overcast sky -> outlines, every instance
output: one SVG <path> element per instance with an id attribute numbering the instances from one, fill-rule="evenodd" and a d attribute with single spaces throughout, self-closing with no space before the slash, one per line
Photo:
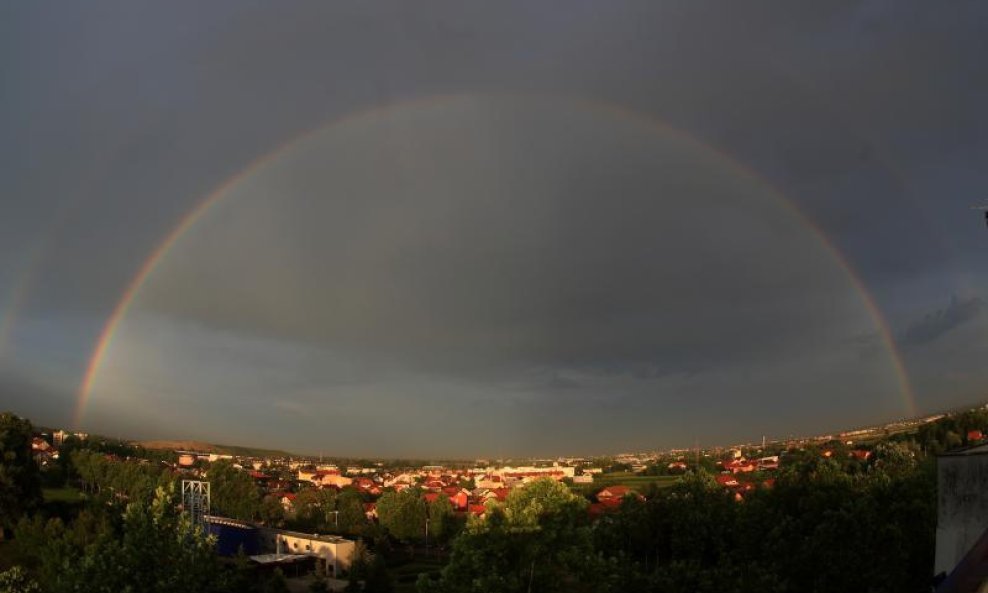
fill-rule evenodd
<path id="1" fill-rule="evenodd" d="M 80 429 L 125 437 L 197 439 L 338 455 L 454 457 L 601 453 L 742 441 L 837 430 L 988 399 L 988 317 L 983 311 L 988 275 L 988 227 L 973 206 L 988 203 L 988 4 L 896 0 L 807 4 L 704 2 L 339 3 L 167 2 L 7 3 L 0 13 L 0 406 L 47 425 L 70 426 L 85 370 L 112 311 L 155 250 L 208 195 L 220 196 L 167 250 L 137 290 L 95 373 Z"/>

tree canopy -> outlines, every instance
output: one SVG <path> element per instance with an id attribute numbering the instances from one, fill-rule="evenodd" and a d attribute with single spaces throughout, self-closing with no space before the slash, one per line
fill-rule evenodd
<path id="1" fill-rule="evenodd" d="M 5 531 L 11 529 L 24 514 L 36 508 L 41 500 L 39 470 L 33 457 L 32 446 L 33 427 L 30 422 L 11 413 L 0 413 L 0 539 L 4 538 Z"/>

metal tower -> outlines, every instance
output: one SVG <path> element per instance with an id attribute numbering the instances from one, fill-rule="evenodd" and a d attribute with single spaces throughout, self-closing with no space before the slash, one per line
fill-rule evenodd
<path id="1" fill-rule="evenodd" d="M 202 526 L 205 530 L 205 522 L 206 518 L 210 513 L 210 482 L 194 480 L 182 480 L 182 502 L 184 510 L 189 513 L 191 519 L 194 525 Z"/>

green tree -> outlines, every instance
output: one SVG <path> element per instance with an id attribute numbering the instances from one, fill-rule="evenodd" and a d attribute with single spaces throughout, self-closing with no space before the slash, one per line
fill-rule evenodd
<path id="1" fill-rule="evenodd" d="M 280 568 L 276 568 L 271 575 L 262 581 L 261 593 L 289 593 L 288 585 L 283 573 Z"/>
<path id="2" fill-rule="evenodd" d="M 289 522 L 296 528 L 308 531 L 335 532 L 340 530 L 338 526 L 340 520 L 337 514 L 339 497 L 334 489 L 328 488 L 319 488 L 312 487 L 304 489 L 297 494 L 294 503 L 294 520 Z"/>
<path id="3" fill-rule="evenodd" d="M 47 553 L 61 569 L 50 576 L 44 588 L 55 593 L 83 591 L 106 593 L 117 592 L 168 593 L 176 591 L 219 591 L 224 581 L 212 541 L 197 527 L 192 525 L 187 515 L 178 511 L 178 499 L 174 486 L 158 488 L 150 504 L 136 502 L 127 505 L 120 528 L 101 532 L 94 542 L 81 550 L 73 545 L 67 530 L 53 540 Z"/>
<path id="4" fill-rule="evenodd" d="M 444 496 L 439 496 L 433 502 L 428 505 L 429 532 L 428 535 L 431 540 L 437 543 L 442 543 L 447 541 L 454 533 L 456 529 L 456 519 L 453 507 L 448 497 Z"/>
<path id="5" fill-rule="evenodd" d="M 350 489 L 343 489 L 337 497 L 338 526 L 340 531 L 346 533 L 362 533 L 368 522 L 364 507 L 364 503 L 361 496 L 357 491 Z"/>
<path id="6" fill-rule="evenodd" d="M 543 478 L 512 491 L 503 507 L 491 505 L 484 519 L 470 522 L 464 532 L 454 541 L 450 562 L 443 570 L 439 582 L 420 579 L 418 586 L 422 591 L 509 593 L 529 591 L 606 591 L 599 579 L 598 561 L 592 547 L 591 533 L 586 514 L 586 500 L 571 493 L 565 485 Z"/>
<path id="7" fill-rule="evenodd" d="M 391 492 L 383 494 L 377 504 L 377 511 L 380 523 L 397 539 L 403 541 L 421 540 L 424 536 L 425 524 L 427 514 L 425 502 L 413 492 L 407 490 L 399 493 Z"/>
<path id="8" fill-rule="evenodd" d="M 30 422 L 11 413 L 0 413 L 0 540 L 4 539 L 6 531 L 12 528 L 23 515 L 37 508 L 41 501 L 39 470 L 33 456 L 31 445 L 33 433 L 33 428 Z"/>
<path id="9" fill-rule="evenodd" d="M 285 517 L 285 511 L 279 499 L 273 496 L 267 496 L 262 499 L 259 509 L 259 518 L 265 525 L 278 526 L 283 524 Z"/>
<path id="10" fill-rule="evenodd" d="M 394 582 L 387 568 L 384 558 L 379 554 L 372 554 L 362 542 L 358 541 L 351 558 L 351 566 L 346 591 L 361 591 L 367 593 L 391 593 L 394 589 Z"/>
<path id="11" fill-rule="evenodd" d="M 261 507 L 261 497 L 257 487 L 254 482 L 246 472 L 236 467 L 229 460 L 218 460 L 210 465 L 205 478 L 210 482 L 211 505 L 216 514 L 243 520 L 252 520 L 260 515 Z"/>
<path id="12" fill-rule="evenodd" d="M 890 475 L 905 475 L 916 469 L 918 462 L 916 453 L 910 443 L 896 442 L 884 442 L 877 445 L 874 451 L 875 467 Z M 955 433 L 948 433 L 948 440 L 950 435 Z"/>
<path id="13" fill-rule="evenodd" d="M 29 578 L 25 570 L 19 566 L 15 566 L 10 569 L 0 573 L 0 593 L 40 593 L 41 589 L 38 583 Z"/>

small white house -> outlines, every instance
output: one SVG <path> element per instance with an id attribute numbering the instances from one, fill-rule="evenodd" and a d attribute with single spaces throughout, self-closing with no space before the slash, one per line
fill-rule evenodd
<path id="1" fill-rule="evenodd" d="M 326 573 L 336 578 L 340 571 L 349 569 L 353 552 L 355 547 L 355 542 L 338 536 L 328 535 L 310 534 L 270 528 L 260 528 L 261 546 L 277 554 L 295 554 L 319 557 L 325 564 Z"/>

